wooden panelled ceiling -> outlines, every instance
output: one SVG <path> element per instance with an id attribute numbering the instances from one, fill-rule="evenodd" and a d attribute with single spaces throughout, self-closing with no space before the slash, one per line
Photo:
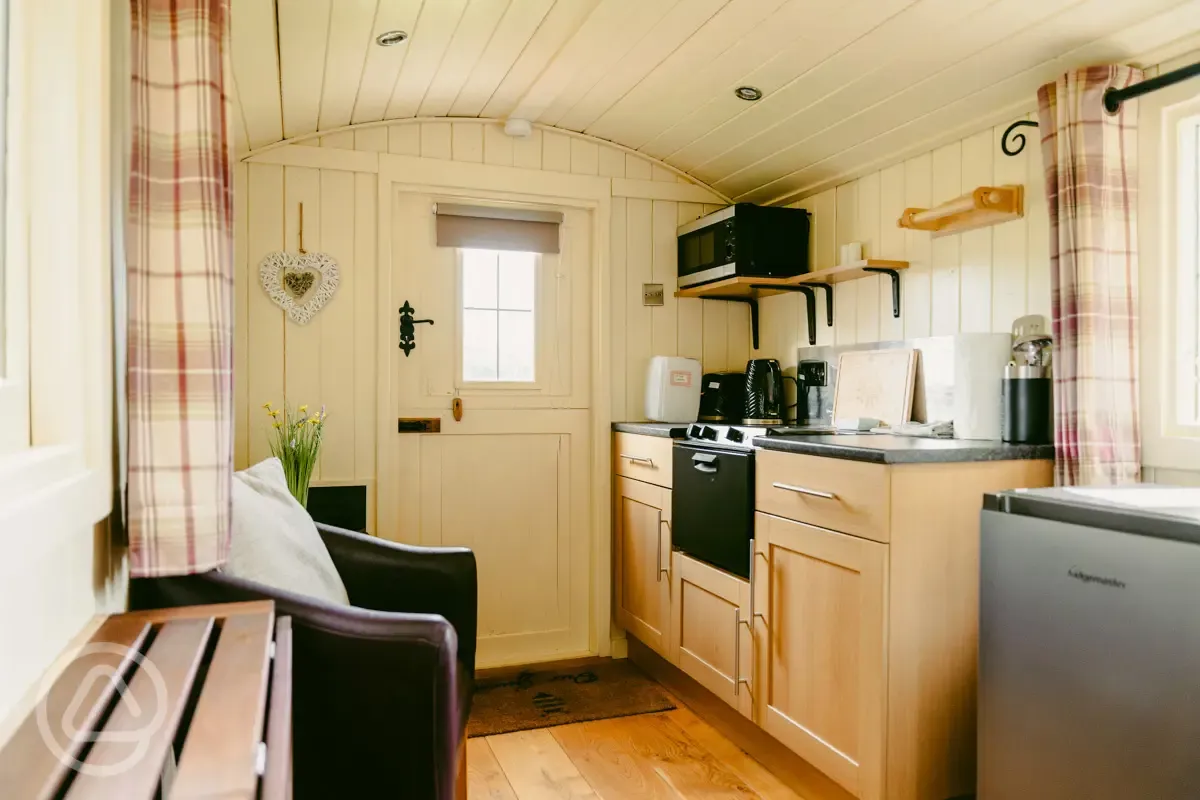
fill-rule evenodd
<path id="1" fill-rule="evenodd" d="M 363 122 L 428 116 L 522 118 L 610 140 L 664 160 L 739 200 L 767 202 L 802 196 L 888 162 L 1033 109 L 1037 87 L 1072 67 L 1115 61 L 1147 65 L 1200 45 L 1200 0 L 233 0 L 233 56 L 241 149 L 255 149 L 289 138 Z M 398 29 L 412 34 L 406 43 L 388 48 L 374 44 L 378 33 Z M 761 88 L 764 98 L 752 104 L 734 97 L 740 84 Z"/>

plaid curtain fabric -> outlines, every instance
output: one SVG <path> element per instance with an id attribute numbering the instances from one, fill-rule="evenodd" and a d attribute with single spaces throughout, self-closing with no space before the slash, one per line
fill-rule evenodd
<path id="1" fill-rule="evenodd" d="M 131 168 L 127 237 L 128 523 L 131 571 L 135 577 L 187 574 L 211 569 L 226 561 L 229 543 L 232 469 L 232 189 L 228 126 L 230 99 L 227 93 L 228 0 L 131 0 Z"/>
<path id="2" fill-rule="evenodd" d="M 1039 114 L 1050 222 L 1053 331 L 1056 347 L 1054 372 L 1056 479 L 1059 485 L 1113 484 L 1137 481 L 1140 475 L 1140 445 L 1138 387 L 1137 133 L 1137 101 L 1126 101 L 1116 115 L 1107 114 L 1102 102 L 1105 89 L 1125 87 L 1142 79 L 1140 70 L 1123 66 L 1100 66 L 1069 73 L 1039 89 Z"/>

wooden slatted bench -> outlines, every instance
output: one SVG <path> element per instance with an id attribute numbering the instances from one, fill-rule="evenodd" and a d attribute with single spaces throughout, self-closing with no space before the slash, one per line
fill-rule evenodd
<path id="1" fill-rule="evenodd" d="M 15 800 L 118 798 L 125 800 L 224 798 L 291 798 L 291 618 L 275 618 L 273 602 L 265 601 L 138 612 L 109 617 L 59 674 L 0 752 L 0 795 Z"/>

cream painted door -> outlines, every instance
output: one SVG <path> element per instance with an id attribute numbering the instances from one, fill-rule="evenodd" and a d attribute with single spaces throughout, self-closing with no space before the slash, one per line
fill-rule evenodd
<path id="1" fill-rule="evenodd" d="M 630 634 L 665 657 L 670 657 L 671 587 L 670 561 L 671 557 L 671 490 L 625 477 L 616 477 L 614 519 L 615 555 L 615 601 L 617 622 Z"/>
<path id="2" fill-rule="evenodd" d="M 562 254 L 531 256 L 464 251 L 436 246 L 433 204 L 439 201 L 487 203 L 487 198 L 442 197 L 395 188 L 388 203 L 391 264 L 391 418 L 437 420 L 440 433 L 401 433 L 396 419 L 391 419 L 389 485 L 379 488 L 379 502 L 393 504 L 381 513 L 381 534 L 410 544 L 470 546 L 476 554 L 479 579 L 479 667 L 572 657 L 596 652 L 590 584 L 593 548 L 591 532 L 590 281 L 592 258 L 591 214 L 563 207 Z M 415 348 L 407 355 L 399 348 L 398 309 L 407 301 L 417 317 L 435 322 L 415 325 Z M 451 413 L 454 400 L 462 401 L 461 422 Z"/>
<path id="3" fill-rule="evenodd" d="M 760 513 L 756 515 L 756 545 L 761 551 L 755 583 L 766 579 L 767 603 L 759 629 L 768 631 L 761 649 L 766 660 L 766 685 L 759 697 L 759 722 L 770 734 L 863 800 L 878 800 L 882 797 L 886 694 L 886 545 Z"/>
<path id="4" fill-rule="evenodd" d="M 750 631 L 752 616 L 749 582 L 676 551 L 672 573 L 671 660 L 682 670 L 747 717 L 752 715 L 753 640 Z"/>

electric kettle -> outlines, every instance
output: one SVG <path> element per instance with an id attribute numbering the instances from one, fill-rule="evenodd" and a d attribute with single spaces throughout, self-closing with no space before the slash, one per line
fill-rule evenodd
<path id="1" fill-rule="evenodd" d="M 779 425 L 783 423 L 784 399 L 782 370 L 778 361 L 774 359 L 753 359 L 747 362 L 746 375 L 745 410 L 743 422 L 747 425 Z"/>

